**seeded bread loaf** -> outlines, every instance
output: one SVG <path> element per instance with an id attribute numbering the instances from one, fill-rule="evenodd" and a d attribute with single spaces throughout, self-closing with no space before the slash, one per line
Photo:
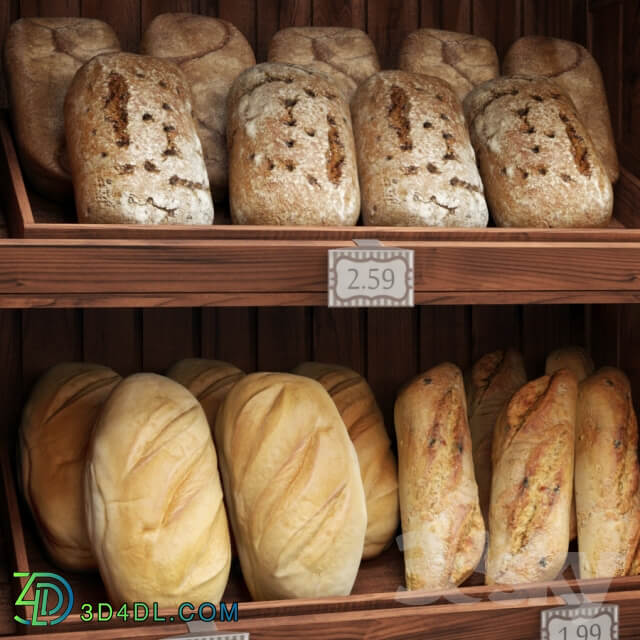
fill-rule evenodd
<path id="1" fill-rule="evenodd" d="M 179 66 L 184 73 L 192 89 L 194 111 L 198 132 L 202 145 L 210 184 L 214 199 L 219 200 L 226 196 L 228 179 L 228 166 L 226 146 L 226 101 L 228 93 L 235 78 L 247 68 L 255 65 L 255 57 L 250 45 L 240 31 L 229 22 L 211 17 L 184 13 L 159 14 L 150 24 L 142 38 L 141 53 L 170 60 Z"/>
<path id="2" fill-rule="evenodd" d="M 363 218 L 366 225 L 469 227 L 482 227 L 488 224 L 488 210 L 460 102 L 446 82 L 437 78 L 399 71 L 383 71 L 369 78 L 358 90 L 351 104 L 362 195 Z"/>
<path id="3" fill-rule="evenodd" d="M 354 225 L 359 217 L 360 198 L 351 120 L 348 104 L 326 75 L 292 65 L 264 63 L 246 71 L 238 77 L 229 94 L 227 131 L 230 154 L 230 206 L 233 222 L 241 224 Z"/>
<path id="4" fill-rule="evenodd" d="M 607 225 L 611 217 L 613 205 L 613 195 L 611 183 L 586 129 L 580 120 L 571 101 L 554 82 L 545 78 L 517 76 L 499 78 L 479 86 L 468 95 L 464 102 L 472 143 L 475 148 L 491 214 L 499 227 L 601 227 Z"/>
<path id="5" fill-rule="evenodd" d="M 335 404 L 347 429 L 357 454 L 367 502 L 367 526 L 363 559 L 374 557 L 388 547 L 397 529 L 399 520 L 397 466 L 390 444 L 383 417 L 372 391 L 365 379 L 357 373 L 345 367 L 314 362 L 306 362 L 295 368 L 294 373 L 315 379 L 327 390 Z"/>
<path id="6" fill-rule="evenodd" d="M 466 382 L 466 389 L 469 424 L 472 441 L 475 476 L 478 485 L 480 504 L 485 524 L 488 524 L 492 472 L 491 453 L 493 433 L 497 418 L 504 406 L 511 398 L 527 381 L 526 372 L 521 354 L 512 348 L 505 351 L 501 350 L 486 354 L 474 364 Z"/>
<path id="7" fill-rule="evenodd" d="M 349 103 L 358 86 L 371 75 L 379 71 L 380 67 L 376 51 L 372 41 L 364 31 L 358 29 L 341 27 L 290 27 L 277 32 L 271 40 L 268 53 L 268 62 L 296 64 L 312 70 L 326 73 L 341 91 Z"/>
<path id="8" fill-rule="evenodd" d="M 111 27 L 101 21 L 82 18 L 24 18 L 13 23 L 8 31 L 4 52 L 4 67 L 14 134 L 23 170 L 30 184 L 44 196 L 58 200 L 70 199 L 74 195 L 65 147 L 63 107 L 66 93 L 77 70 L 95 55 L 120 50 L 118 39 Z"/>
<path id="9" fill-rule="evenodd" d="M 545 76 L 554 80 L 572 100 L 577 110 L 578 115 L 587 130 L 612 182 L 617 181 L 619 174 L 619 167 L 607 98 L 600 68 L 590 53 L 582 46 L 574 42 L 542 36 L 527 36 L 516 41 L 508 51 L 503 62 L 503 72 L 506 76 L 519 74 Z"/>
<path id="10" fill-rule="evenodd" d="M 433 368 L 411 381 L 400 393 L 395 404 L 395 424 L 398 446 L 399 489 L 406 583 L 408 589 L 442 589 L 461 584 L 474 570 L 481 558 L 485 540 L 485 530 L 479 505 L 477 485 L 474 476 L 471 445 L 462 374 L 455 365 L 446 363 Z"/>
<path id="11" fill-rule="evenodd" d="M 575 477 L 580 573 L 582 579 L 640 574 L 640 511 L 639 472 L 637 452 L 638 430 L 629 381 L 621 371 L 610 367 L 604 367 L 581 383 L 578 398 Z"/>
<path id="12" fill-rule="evenodd" d="M 474 35 L 427 28 L 418 30 L 409 34 L 402 44 L 399 53 L 399 68 L 405 71 L 424 74 L 437 77 L 449 83 L 461 102 L 475 86 L 499 76 L 499 60 L 495 49 L 490 41 Z"/>
<path id="13" fill-rule="evenodd" d="M 65 119 L 67 142 L 79 221 L 89 223 L 169 224 L 212 224 L 213 208 L 202 150 L 192 115 L 190 90 L 182 72 L 172 63 L 148 56 L 120 53 L 95 57 L 77 72 L 65 100 Z"/>
<path id="14" fill-rule="evenodd" d="M 575 375 L 564 369 L 551 376 L 544 376 L 528 383 L 516 393 L 502 411 L 496 423 L 492 448 L 493 471 L 489 523 L 489 542 L 486 563 L 486 584 L 512 584 L 553 580 L 561 571 L 568 551 L 570 518 L 573 484 L 575 426 L 578 384 Z"/>

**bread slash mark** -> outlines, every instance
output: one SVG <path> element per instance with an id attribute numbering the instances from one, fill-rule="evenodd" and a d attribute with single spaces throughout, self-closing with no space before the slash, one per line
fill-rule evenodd
<path id="1" fill-rule="evenodd" d="M 126 81 L 122 75 L 112 71 L 109 75 L 108 88 L 109 92 L 104 104 L 105 120 L 111 123 L 116 137 L 116 145 L 119 147 L 128 147 L 130 143 L 128 131 L 128 113 L 127 106 L 130 95 L 128 89 Z"/>
<path id="2" fill-rule="evenodd" d="M 410 123 L 409 119 L 410 105 L 406 92 L 399 86 L 393 85 L 391 89 L 391 105 L 388 110 L 389 126 L 396 132 L 400 145 L 400 149 L 404 151 L 409 151 L 413 149 L 413 145 L 410 133 Z"/>
<path id="3" fill-rule="evenodd" d="M 588 157 L 588 150 L 585 144 L 584 138 L 578 134 L 573 124 L 565 113 L 560 112 L 560 118 L 565 125 L 565 129 L 571 145 L 575 163 L 580 173 L 591 178 L 591 166 Z"/>
<path id="4" fill-rule="evenodd" d="M 202 183 L 196 182 L 186 179 L 182 178 L 176 175 L 172 175 L 169 180 L 170 185 L 175 186 L 181 186 L 193 190 L 204 190 L 206 186 Z"/>
<path id="5" fill-rule="evenodd" d="M 334 184 L 339 184 L 342 176 L 342 169 L 345 159 L 344 145 L 340 139 L 339 133 L 334 116 L 327 114 L 327 122 L 329 126 L 328 131 L 328 148 L 326 156 L 327 160 L 327 172 L 329 180 Z"/>

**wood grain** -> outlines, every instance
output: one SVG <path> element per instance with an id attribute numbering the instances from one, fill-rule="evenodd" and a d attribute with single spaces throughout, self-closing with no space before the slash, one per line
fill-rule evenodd
<path id="1" fill-rule="evenodd" d="M 420 28 L 440 28 L 442 20 L 441 16 L 442 10 L 442 3 L 438 0 L 420 0 L 419 6 L 420 24 Z"/>
<path id="2" fill-rule="evenodd" d="M 424 306 L 419 308 L 419 370 L 423 371 L 446 361 L 454 363 L 464 371 L 471 363 L 471 308 L 464 306 Z"/>
<path id="3" fill-rule="evenodd" d="M 194 12 L 198 7 L 197 0 L 139 0 L 140 12 L 141 32 L 144 32 L 154 17 L 162 13 L 171 12 Z"/>
<path id="4" fill-rule="evenodd" d="M 511 347 L 521 349 L 521 331 L 520 308 L 512 306 L 483 306 L 472 308 L 472 362 L 476 361 L 485 354 L 498 349 L 505 349 Z"/>
<path id="5" fill-rule="evenodd" d="M 35 17 L 39 16 L 46 17 L 67 17 L 80 15 L 80 0 L 19 0 L 19 9 L 20 17 Z"/>
<path id="6" fill-rule="evenodd" d="M 313 24 L 316 26 L 336 26 L 351 27 L 366 30 L 366 4 L 365 0 L 313 0 L 312 9 Z"/>
<path id="7" fill-rule="evenodd" d="M 257 44 L 256 4 L 259 0 L 218 0 L 218 9 L 217 13 L 219 18 L 229 21 L 239 29 L 247 39 L 255 52 Z"/>
<path id="8" fill-rule="evenodd" d="M 119 37 L 121 48 L 125 51 L 137 51 L 141 33 L 141 21 L 140 0 L 119 0 L 115 2 L 106 2 L 99 0 L 82 0 L 81 9 L 81 16 L 102 20 L 111 26 Z"/>
<path id="9" fill-rule="evenodd" d="M 258 309 L 257 316 L 257 369 L 261 371 L 289 371 L 301 362 L 311 359 L 311 321 L 310 310 L 302 308 L 280 307 Z"/>
<path id="10" fill-rule="evenodd" d="M 14 432 L 22 407 L 22 390 L 21 315 L 20 311 L 0 310 L 0 359 L 0 368 L 2 384 L 2 401 L 0 401 L 0 442 L 12 442 Z"/>
<path id="11" fill-rule="evenodd" d="M 313 311 L 313 320 L 312 358 L 317 361 L 338 364 L 349 367 L 363 375 L 367 373 L 367 350 L 365 342 L 366 330 L 366 313 L 361 310 L 347 309 L 334 309 L 323 307 L 315 307 Z"/>
<path id="12" fill-rule="evenodd" d="M 441 28 L 447 30 L 456 31 L 464 33 L 472 33 L 472 0 L 446 0 L 441 3 Z"/>
<path id="13" fill-rule="evenodd" d="M 376 47 L 382 69 L 388 69 L 395 68 L 397 64 L 397 54 L 401 44 L 409 33 L 418 28 L 419 24 L 419 7 L 418 0 L 376 0 L 367 4 L 367 26 L 368 32 Z"/>
<path id="14" fill-rule="evenodd" d="M 239 307 L 221 308 L 214 309 L 206 308 L 202 310 L 202 356 L 206 358 L 217 359 L 230 362 L 248 373 L 256 370 L 256 313 L 255 309 Z"/>

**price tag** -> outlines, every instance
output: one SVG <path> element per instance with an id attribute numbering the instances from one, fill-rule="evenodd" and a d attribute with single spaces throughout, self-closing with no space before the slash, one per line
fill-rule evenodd
<path id="1" fill-rule="evenodd" d="M 414 250 L 382 247 L 377 241 L 361 242 L 357 248 L 329 250 L 328 279 L 329 307 L 414 307 Z"/>
<path id="2" fill-rule="evenodd" d="M 603 605 L 590 603 L 577 606 L 560 607 L 541 611 L 541 640 L 619 640 L 618 605 Z"/>

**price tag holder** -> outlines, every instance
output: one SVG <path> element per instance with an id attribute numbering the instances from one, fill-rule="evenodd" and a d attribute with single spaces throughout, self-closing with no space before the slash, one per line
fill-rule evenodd
<path id="1" fill-rule="evenodd" d="M 414 250 L 388 247 L 383 247 L 378 240 L 358 240 L 356 248 L 329 249 L 328 272 L 328 307 L 414 307 Z"/>
<path id="2" fill-rule="evenodd" d="M 561 607 L 541 611 L 541 640 L 619 640 L 618 605 L 610 604 L 605 605 L 590 603 L 586 603 L 581 605 Z"/>

